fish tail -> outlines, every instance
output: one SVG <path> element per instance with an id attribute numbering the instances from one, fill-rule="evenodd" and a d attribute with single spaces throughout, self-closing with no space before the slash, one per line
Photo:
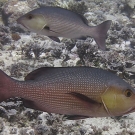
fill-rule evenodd
<path id="1" fill-rule="evenodd" d="M 93 31 L 92 36 L 96 42 L 98 46 L 101 50 L 106 50 L 105 41 L 107 37 L 107 32 L 110 27 L 112 21 L 110 20 L 108 20 L 96 26 L 92 27 L 93 30 L 92 33 Z"/>
<path id="2" fill-rule="evenodd" d="M 9 94 L 8 89 L 11 84 L 11 83 L 13 80 L 1 70 L 0 71 L 0 102 L 1 102 L 9 98 L 10 98 L 10 92 Z"/>

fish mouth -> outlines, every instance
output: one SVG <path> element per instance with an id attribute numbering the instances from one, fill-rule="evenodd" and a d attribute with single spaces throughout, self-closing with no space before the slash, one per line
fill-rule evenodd
<path id="1" fill-rule="evenodd" d="M 22 19 L 20 18 L 19 18 L 16 20 L 18 24 L 20 24 L 25 27 L 26 26 L 22 23 Z"/>
<path id="2" fill-rule="evenodd" d="M 19 18 L 16 20 L 18 24 L 22 24 L 21 21 L 23 19 Z"/>
<path id="3" fill-rule="evenodd" d="M 20 23 L 20 26 L 24 26 L 21 28 L 29 29 L 22 23 L 22 19 L 20 18 L 19 18 L 16 20 L 19 25 Z"/>

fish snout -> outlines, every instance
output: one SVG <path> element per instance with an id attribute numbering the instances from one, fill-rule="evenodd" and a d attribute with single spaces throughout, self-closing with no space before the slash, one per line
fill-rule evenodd
<path id="1" fill-rule="evenodd" d="M 22 29 L 27 29 L 27 27 L 25 25 L 23 20 L 25 20 L 21 17 L 16 20 L 16 21 L 20 26 Z"/>
<path id="2" fill-rule="evenodd" d="M 24 25 L 25 21 L 26 21 L 25 17 L 21 16 L 23 17 L 20 17 L 16 20 L 18 24 Z"/>
<path id="3" fill-rule="evenodd" d="M 18 24 L 21 24 L 21 20 L 23 19 L 19 18 L 16 20 Z"/>

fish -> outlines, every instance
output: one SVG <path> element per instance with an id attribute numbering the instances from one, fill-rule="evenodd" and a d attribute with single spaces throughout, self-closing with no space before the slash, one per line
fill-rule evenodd
<path id="1" fill-rule="evenodd" d="M 72 120 L 78 119 L 96 117 L 108 117 L 119 116 L 130 113 L 135 111 L 135 91 L 133 87 L 132 87 L 125 81 L 114 74 L 108 71 L 101 69 L 89 67 L 43 67 L 33 71 L 26 76 L 24 81 L 15 80 L 6 74 L 0 69 L 0 102 L 4 101 L 10 98 L 19 97 L 23 99 L 23 103 L 25 107 L 46 112 L 50 114 L 53 113 L 66 115 L 68 119 L 74 119 Z"/>
<path id="2" fill-rule="evenodd" d="M 89 26 L 88 23 L 87 19 L 84 16 L 77 13 L 64 8 L 47 6 L 45 7 L 41 7 L 33 10 L 20 17 L 17 19 L 17 23 L 22 25 L 29 30 L 29 31 L 34 32 L 39 34 L 48 36 L 48 37 L 57 42 L 60 42 L 60 39 L 57 37 L 62 37 L 74 39 L 80 39 L 84 40 L 88 37 L 90 36 L 91 37 L 95 40 L 100 50 L 106 50 L 105 41 L 105 40 L 107 36 L 107 32 L 110 27 L 112 21 L 110 20 L 108 20 L 96 26 Z"/>

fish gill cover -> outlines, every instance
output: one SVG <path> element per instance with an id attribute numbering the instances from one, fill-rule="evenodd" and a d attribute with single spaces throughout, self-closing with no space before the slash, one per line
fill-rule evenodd
<path id="1" fill-rule="evenodd" d="M 135 75 L 135 35 L 135 0 L 119 0 L 115 1 L 109 0 L 104 1 L 102 0 L 13 0 L 9 1 L 5 0 L 1 0 L 0 3 L 0 69 L 2 70 L 12 77 L 18 80 L 22 80 L 27 74 L 35 69 L 45 66 L 47 67 L 82 66 L 89 66 L 101 68 L 111 71 L 122 78 L 134 87 Z M 25 108 L 21 99 L 17 98 L 1 103 L 0 112 L 0 134 L 11 135 L 9 134 L 24 135 L 28 135 L 32 134 L 35 135 L 72 134 L 88 135 L 90 134 L 94 135 L 101 134 L 105 135 L 124 134 L 135 134 L 135 118 L 134 113 L 120 117 L 110 118 L 112 117 L 102 118 L 91 118 L 83 120 L 71 121 L 64 121 L 62 115 L 53 114 L 51 115 L 47 113 Z M 16 19 L 26 13 L 43 5 L 48 6 L 58 6 L 72 10 L 82 14 L 87 18 L 89 25 L 94 26 L 99 24 L 106 20 L 112 20 L 113 22 L 108 34 L 106 42 L 107 51 L 98 50 L 96 43 L 90 37 L 85 40 L 75 40 L 62 38 L 60 43 L 53 42 L 45 36 L 32 33 L 24 30 L 16 23 Z"/>

